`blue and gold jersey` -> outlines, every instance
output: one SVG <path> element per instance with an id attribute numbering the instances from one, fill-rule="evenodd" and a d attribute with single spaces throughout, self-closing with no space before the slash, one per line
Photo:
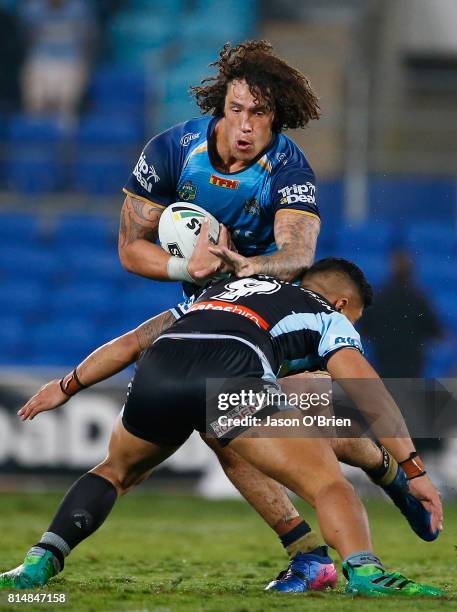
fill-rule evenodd
<path id="1" fill-rule="evenodd" d="M 215 127 L 220 117 L 201 117 L 180 124 L 154 137 L 146 146 L 124 188 L 124 192 L 162 209 L 177 201 L 187 201 L 198 205 L 209 212 L 229 229 L 236 247 L 243 256 L 268 254 L 276 250 L 273 231 L 275 214 L 279 210 L 288 210 L 300 215 L 307 215 L 319 218 L 314 174 L 301 150 L 284 134 L 275 134 L 269 146 L 243 170 L 232 173 L 223 173 L 213 165 L 212 147 Z"/>

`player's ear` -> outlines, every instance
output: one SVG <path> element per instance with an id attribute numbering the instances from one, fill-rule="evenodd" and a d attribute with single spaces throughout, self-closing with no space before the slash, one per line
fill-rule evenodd
<path id="1" fill-rule="evenodd" d="M 347 306 L 349 301 L 348 298 L 344 297 L 339 297 L 334 304 L 335 309 L 339 312 L 344 313 L 344 310 Z"/>

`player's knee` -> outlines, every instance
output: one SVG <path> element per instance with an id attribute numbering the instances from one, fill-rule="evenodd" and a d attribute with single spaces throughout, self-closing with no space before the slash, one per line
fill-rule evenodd
<path id="1" fill-rule="evenodd" d="M 330 498 L 338 503 L 346 503 L 354 498 L 356 495 L 354 488 L 351 483 L 347 481 L 344 477 L 336 478 L 327 482 L 322 483 L 315 493 L 314 504 L 315 505 L 320 501 L 329 501 Z"/>
<path id="2" fill-rule="evenodd" d="M 116 489 L 119 496 L 127 493 L 131 489 L 142 482 L 146 476 L 143 471 L 140 471 L 133 466 L 127 466 L 114 463 L 107 459 L 93 470 L 93 472 L 105 478 L 111 482 Z"/>

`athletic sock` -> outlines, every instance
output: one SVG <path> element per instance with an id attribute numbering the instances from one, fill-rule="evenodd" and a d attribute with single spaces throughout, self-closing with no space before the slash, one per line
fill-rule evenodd
<path id="1" fill-rule="evenodd" d="M 351 567 L 356 568 L 361 567 L 367 565 L 373 565 L 381 571 L 386 571 L 380 559 L 373 552 L 369 551 L 360 551 L 347 556 L 344 560 L 343 565 L 348 563 Z M 344 571 L 346 578 L 348 577 Z"/>
<path id="2" fill-rule="evenodd" d="M 75 546 L 97 530 L 108 516 L 117 498 L 116 488 L 106 479 L 96 474 L 86 473 L 71 487 L 62 501 L 52 522 L 36 546 L 53 552 L 63 570 L 64 559 Z"/>
<path id="3" fill-rule="evenodd" d="M 301 520 L 298 524 L 293 527 L 287 532 L 279 536 L 282 544 L 291 558 L 293 558 L 298 552 L 315 554 L 316 555 L 326 557 L 327 555 L 327 550 L 325 546 L 321 546 L 319 540 L 318 536 L 305 521 Z"/>
<path id="4" fill-rule="evenodd" d="M 384 446 L 380 445 L 380 449 L 382 454 L 382 460 L 380 466 L 371 470 L 365 470 L 367 474 L 373 481 L 375 483 L 381 486 L 386 486 L 392 483 L 396 476 L 398 471 L 398 463 Z"/>

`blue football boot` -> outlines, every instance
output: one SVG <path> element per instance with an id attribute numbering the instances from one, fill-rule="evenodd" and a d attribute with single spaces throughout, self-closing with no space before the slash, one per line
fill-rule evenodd
<path id="1" fill-rule="evenodd" d="M 409 487 L 407 478 L 403 468 L 399 465 L 395 479 L 388 485 L 381 485 L 384 490 L 405 517 L 413 531 L 422 539 L 426 541 L 432 541 L 438 538 L 440 530 L 432 532 L 430 527 L 431 515 L 424 507 L 420 501 L 409 492 Z"/>
<path id="2" fill-rule="evenodd" d="M 308 591 L 314 591 L 323 590 L 327 588 L 332 588 L 336 585 L 337 577 L 336 569 L 331 558 L 327 556 L 322 556 L 310 553 L 304 553 L 298 552 L 291 561 L 287 569 L 282 571 L 275 580 L 269 583 L 265 590 L 283 592 L 293 592 L 300 593 Z"/>

